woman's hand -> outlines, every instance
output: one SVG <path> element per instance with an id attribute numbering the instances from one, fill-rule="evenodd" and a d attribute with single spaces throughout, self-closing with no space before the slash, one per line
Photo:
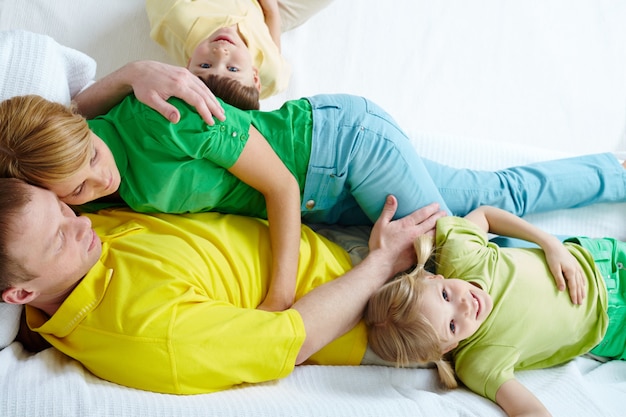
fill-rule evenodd
<path id="1" fill-rule="evenodd" d="M 180 119 L 180 112 L 166 100 L 172 97 L 178 97 L 194 107 L 208 125 L 214 125 L 213 116 L 220 120 L 225 120 L 224 110 L 213 94 L 203 82 L 185 68 L 156 61 L 137 61 L 128 64 L 114 72 L 104 77 L 72 98 L 76 103 L 81 114 L 90 119 L 107 112 L 129 94 L 134 92 L 137 99 L 156 110 L 171 122 L 176 124 Z"/>
<path id="2" fill-rule="evenodd" d="M 223 109 L 213 94 L 200 79 L 185 68 L 154 61 L 140 61 L 137 75 L 131 84 L 137 99 L 156 110 L 173 123 L 177 123 L 180 119 L 180 114 L 177 109 L 166 101 L 171 97 L 178 97 L 194 107 L 208 125 L 214 124 L 213 116 L 223 121 L 225 118 Z"/>

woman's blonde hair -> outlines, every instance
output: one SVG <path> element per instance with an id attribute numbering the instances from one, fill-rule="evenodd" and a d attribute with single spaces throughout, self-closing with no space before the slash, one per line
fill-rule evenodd
<path id="1" fill-rule="evenodd" d="M 90 131 L 85 119 L 77 114 L 74 107 L 51 102 L 39 96 L 29 95 L 14 97 L 0 102 L 0 176 L 21 179 L 30 183 L 44 187 L 62 181 L 79 169 L 89 160 L 92 150 Z"/>
<path id="2" fill-rule="evenodd" d="M 403 274 L 388 282 L 382 287 L 370 298 L 364 317 L 368 330 L 368 341 L 371 349 L 382 359 L 394 363 L 400 367 L 412 364 L 421 364 L 434 363 L 437 368 L 440 381 L 447 388 L 457 388 L 457 383 L 452 365 L 444 358 L 439 338 L 432 325 L 421 312 L 424 282 L 429 273 L 425 270 L 425 265 L 433 254 L 434 248 L 434 240 L 431 236 L 422 235 L 416 239 L 414 246 L 417 254 L 417 266 L 411 272 Z"/>

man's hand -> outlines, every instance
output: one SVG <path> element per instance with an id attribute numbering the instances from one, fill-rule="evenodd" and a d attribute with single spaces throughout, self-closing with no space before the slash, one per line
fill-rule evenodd
<path id="1" fill-rule="evenodd" d="M 393 269 L 396 273 L 405 270 L 415 264 L 416 258 L 413 243 L 416 237 L 423 234 L 433 234 L 437 220 L 447 214 L 439 209 L 439 205 L 434 203 L 420 209 L 400 219 L 392 220 L 398 205 L 397 199 L 390 195 L 386 200 L 383 210 L 372 230 L 369 242 L 370 251 L 379 250 L 387 252 L 386 258 L 394 262 Z"/>
<path id="2" fill-rule="evenodd" d="M 415 263 L 416 256 L 413 249 L 413 241 L 419 235 L 433 232 L 437 219 L 445 215 L 435 203 L 416 211 L 402 219 L 392 220 L 398 204 L 394 196 L 388 196 L 382 212 L 374 226 L 369 241 L 370 253 L 363 261 L 340 277 L 317 287 L 294 303 L 292 308 L 299 312 L 305 326 L 306 338 L 296 359 L 296 364 L 302 363 L 312 354 L 353 327 L 362 317 L 363 311 L 370 297 L 389 279 L 397 273 L 407 269 Z"/>

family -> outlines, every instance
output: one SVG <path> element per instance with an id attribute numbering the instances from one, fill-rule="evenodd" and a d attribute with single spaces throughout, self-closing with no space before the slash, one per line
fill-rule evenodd
<path id="1" fill-rule="evenodd" d="M 9 42 L 18 37 L 53 56 L 47 70 L 65 78 L 66 91 L 29 90 L 4 92 L 0 108 L 0 288 L 4 303 L 24 305 L 27 328 L 101 378 L 131 387 L 163 393 L 186 394 L 205 393 L 285 377 L 299 364 L 436 364 L 446 386 L 455 386 L 458 379 L 474 391 L 498 403 L 510 415 L 548 410 L 514 378 L 514 370 L 552 366 L 588 352 L 611 359 L 623 358 L 624 295 L 607 289 L 619 288 L 623 248 L 619 241 L 575 238 L 564 243 L 518 218 L 526 214 L 598 203 L 626 201 L 626 169 L 611 153 L 544 162 L 492 172 L 456 169 L 421 158 L 392 117 L 366 98 L 343 95 L 320 95 L 286 102 L 279 110 L 259 111 L 259 100 L 284 89 L 289 76 L 288 64 L 280 57 L 280 33 L 301 23 L 328 2 L 284 12 L 286 1 L 235 1 L 231 11 L 213 1 L 146 2 L 152 37 L 180 62 L 181 68 L 152 61 L 132 63 L 93 83 L 94 61 L 44 36 L 23 32 L 4 33 L 0 40 Z M 367 255 L 361 259 L 308 227 L 319 223 L 344 226 L 372 226 Z M 559 306 L 553 322 L 539 308 L 527 317 L 519 313 L 519 294 L 541 294 L 542 305 Z M 488 241 L 487 232 L 536 242 L 541 249 L 501 248 Z M 533 338 L 520 340 L 518 326 L 531 322 L 539 329 Z M 69 62 L 84 70 L 64 73 Z"/>

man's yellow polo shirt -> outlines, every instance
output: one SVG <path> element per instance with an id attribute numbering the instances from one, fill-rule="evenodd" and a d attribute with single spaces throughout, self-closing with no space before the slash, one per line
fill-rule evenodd
<path id="1" fill-rule="evenodd" d="M 43 335 L 53 346 L 82 363 L 96 376 L 125 386 L 165 393 L 190 394 L 217 391 L 242 383 L 268 381 L 286 376 L 294 369 L 295 359 L 305 337 L 303 322 L 297 311 L 268 312 L 255 309 L 267 293 L 272 259 L 267 222 L 259 219 L 214 213 L 202 213 L 182 215 L 159 214 L 153 215 L 139 214 L 126 209 L 116 209 L 88 215 L 103 243 L 102 257 L 51 318 L 34 308 L 26 309 L 29 326 Z M 297 286 L 297 299 L 320 285 L 341 275 L 352 267 L 347 252 L 303 226 Z M 360 361 L 366 348 L 366 334 L 363 323 L 310 358 L 312 363 L 357 365 Z"/>

